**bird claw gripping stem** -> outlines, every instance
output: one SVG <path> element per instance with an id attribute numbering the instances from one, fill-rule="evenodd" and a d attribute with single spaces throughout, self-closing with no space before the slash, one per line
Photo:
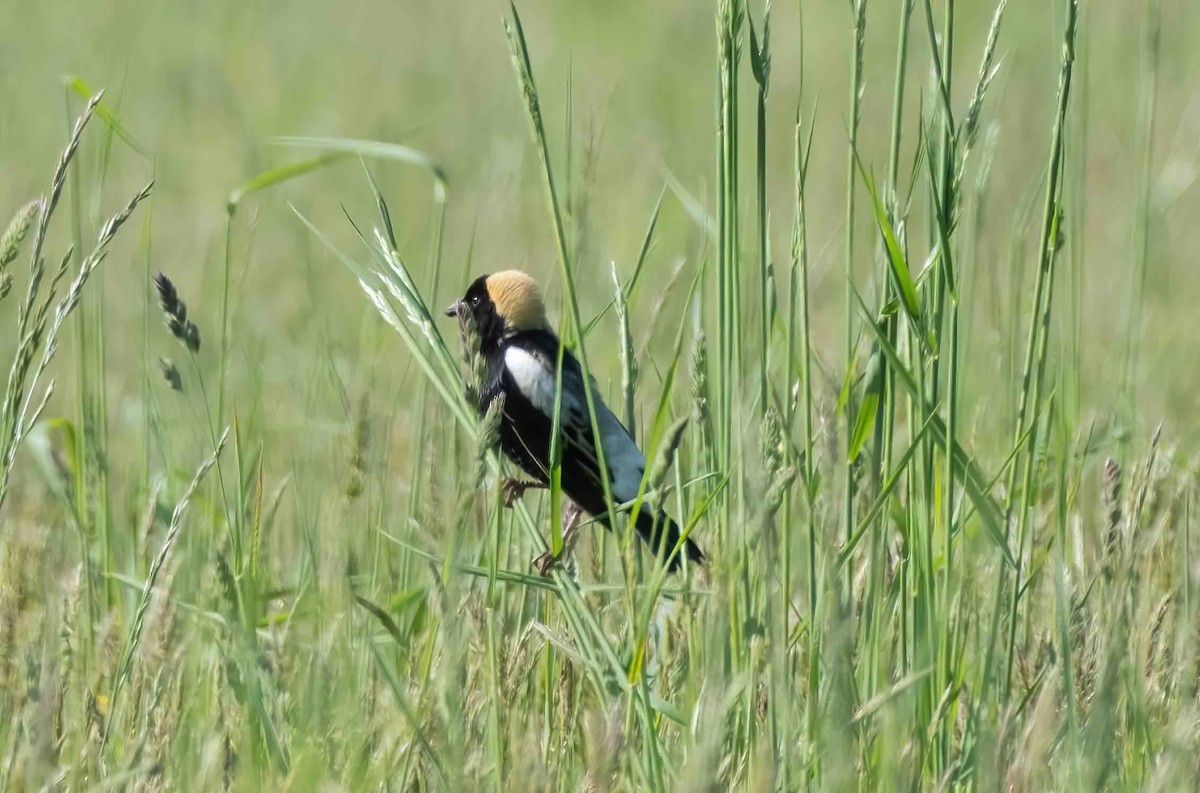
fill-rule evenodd
<path id="1" fill-rule="evenodd" d="M 567 500 L 564 505 L 562 520 L 563 530 L 563 547 L 558 555 L 549 550 L 532 560 L 531 564 L 535 569 L 539 576 L 546 577 L 551 569 L 563 560 L 573 547 L 582 514 L 580 507 L 571 501 Z"/>
<path id="2" fill-rule="evenodd" d="M 532 488 L 536 489 L 546 487 L 542 484 L 531 480 L 522 480 L 514 478 L 506 478 L 502 483 L 504 499 L 504 507 L 511 508 L 516 501 L 522 497 L 525 491 Z"/>

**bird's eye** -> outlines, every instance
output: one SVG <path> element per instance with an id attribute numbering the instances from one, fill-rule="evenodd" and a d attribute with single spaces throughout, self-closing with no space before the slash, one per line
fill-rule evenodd
<path id="1" fill-rule="evenodd" d="M 480 303 L 480 298 L 477 294 L 471 297 L 470 302 L 472 306 L 478 306 Z"/>

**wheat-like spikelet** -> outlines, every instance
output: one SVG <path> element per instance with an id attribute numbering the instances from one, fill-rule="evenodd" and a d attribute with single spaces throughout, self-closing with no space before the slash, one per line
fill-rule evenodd
<path id="1" fill-rule="evenodd" d="M 989 30 L 973 95 L 959 134 L 965 143 L 963 157 L 964 162 L 968 152 L 974 147 L 977 137 L 979 120 L 985 95 L 1000 66 L 993 64 L 1001 23 L 1007 0 L 1000 0 L 995 10 Z"/>
<path id="2" fill-rule="evenodd" d="M 486 362 L 481 353 L 480 339 L 474 316 L 469 312 L 460 312 L 459 317 L 460 355 L 466 373 L 463 382 L 464 393 L 469 404 L 473 406 L 480 404 L 486 369 Z"/>
<path id="3" fill-rule="evenodd" d="M 21 244 L 24 240 L 38 212 L 40 205 L 38 200 L 34 200 L 25 205 L 14 217 L 4 234 L 0 239 L 0 300 L 4 299 L 10 292 L 13 281 L 12 274 L 7 271 L 9 266 L 17 257 Z"/>
<path id="4" fill-rule="evenodd" d="M 155 278 L 155 285 L 166 325 L 171 334 L 178 340 L 192 353 L 198 353 L 201 344 L 200 333 L 196 324 L 188 319 L 186 303 L 179 297 L 176 287 L 166 275 L 160 272 Z"/>
<path id="5" fill-rule="evenodd" d="M 26 237 L 39 209 L 39 201 L 35 199 L 29 202 L 16 213 L 2 237 L 0 237 L 0 272 L 5 271 L 18 255 L 20 246 Z"/>
<path id="6" fill-rule="evenodd" d="M 102 226 L 96 246 L 81 264 L 65 295 L 55 308 L 53 323 L 46 327 L 49 306 L 53 300 L 58 282 L 65 276 L 70 254 L 64 257 L 48 291 L 48 295 L 34 314 L 32 328 L 28 323 L 39 293 L 41 272 L 38 268 L 31 277 L 30 290 L 20 312 L 18 350 L 10 370 L 0 417 L 0 510 L 4 505 L 15 455 L 27 434 L 40 417 L 53 391 L 54 381 L 50 382 L 37 403 L 33 402 L 41 378 L 57 351 L 59 330 L 78 305 L 84 288 L 91 274 L 106 257 L 109 244 L 125 222 L 140 203 L 148 197 L 153 185 L 152 181 L 131 199 L 129 203 Z M 31 366 L 39 347 L 43 350 L 38 364 L 29 378 Z M 35 258 L 40 255 L 41 236 L 45 231 L 39 226 L 39 239 L 35 246 Z"/>
<path id="7" fill-rule="evenodd" d="M 27 392 L 25 386 L 27 378 L 37 352 L 41 347 L 45 330 L 47 313 L 56 295 L 58 285 L 66 273 L 73 249 L 68 249 L 49 286 L 45 299 L 35 313 L 32 327 L 20 337 L 16 353 L 10 371 L 0 418 L 0 427 L 3 431 L 0 462 L 7 470 L 11 465 L 11 458 L 19 446 L 23 431 L 20 416 L 22 403 L 32 395 L 32 388 Z"/>
<path id="8" fill-rule="evenodd" d="M 159 357 L 159 368 L 164 380 L 173 391 L 180 392 L 182 389 L 182 382 L 181 375 L 174 361 L 166 357 Z"/>
<path id="9" fill-rule="evenodd" d="M 370 432 L 370 424 L 368 416 L 368 400 L 365 392 L 359 401 L 352 430 L 352 434 L 349 464 L 350 468 L 343 491 L 346 497 L 351 500 L 357 499 L 361 495 L 366 477 L 367 446 Z"/>
<path id="10" fill-rule="evenodd" d="M 774 477 L 783 466 L 784 454 L 784 444 L 782 426 L 782 422 L 778 413 L 774 407 L 769 407 L 764 413 L 761 425 L 761 431 L 760 435 L 761 447 L 760 451 L 763 461 L 764 469 L 768 477 Z"/>
<path id="11" fill-rule="evenodd" d="M 686 428 L 690 420 L 689 416 L 685 415 L 673 423 L 667 430 L 661 442 L 653 465 L 647 478 L 647 490 L 656 491 L 662 486 L 674 462 Z"/>
<path id="12" fill-rule="evenodd" d="M 639 375 L 639 368 L 634 351 L 627 298 L 614 263 L 611 268 L 612 279 L 614 283 L 614 306 L 618 322 L 619 334 L 619 355 L 621 366 L 621 385 L 626 407 L 626 422 L 628 431 L 636 437 L 636 429 L 633 412 L 633 401 Z"/>
<path id="13" fill-rule="evenodd" d="M 59 672 L 58 687 L 55 694 L 53 734 L 56 747 L 61 745 L 65 728 L 63 717 L 63 708 L 72 686 L 76 659 L 79 653 L 76 632 L 79 613 L 81 586 L 81 570 L 77 566 L 67 576 L 63 584 L 62 612 L 60 618 L 58 668 Z"/>
<path id="14" fill-rule="evenodd" d="M 481 485 L 486 477 L 488 452 L 498 446 L 500 429 L 504 411 L 505 401 L 505 396 L 501 393 L 491 401 L 481 423 L 476 459 L 475 480 L 477 487 Z"/>
<path id="15" fill-rule="evenodd" d="M 103 96 L 101 92 L 90 99 L 83 112 L 75 122 L 67 145 L 61 153 L 52 178 L 49 194 L 38 200 L 39 220 L 34 239 L 30 263 L 30 276 L 25 300 L 19 309 L 18 338 L 24 337 L 30 313 L 36 303 L 44 270 L 43 250 L 51 218 L 58 204 L 67 174 L 68 167 L 79 147 L 83 131 Z"/>
<path id="16" fill-rule="evenodd" d="M 1111 577 L 1112 567 L 1119 548 L 1121 534 L 1122 512 L 1121 502 L 1122 496 L 1122 469 L 1114 459 L 1108 458 L 1104 462 L 1102 484 L 1102 501 L 1104 509 L 1106 530 L 1105 534 L 1104 565 L 1105 576 Z"/>
<path id="17" fill-rule="evenodd" d="M 407 314 L 409 322 L 417 327 L 431 346 L 436 349 L 443 343 L 428 308 L 423 301 L 410 273 L 396 251 L 390 246 L 381 232 L 376 228 L 375 235 L 380 252 L 396 277 L 392 278 L 380 276 L 381 280 L 395 299 L 399 301 Z"/>
<path id="18" fill-rule="evenodd" d="M 692 414 L 697 424 L 701 429 L 703 439 L 706 443 L 710 437 L 709 423 L 710 419 L 709 404 L 707 342 L 705 333 L 700 332 L 695 337 L 689 359 L 689 365 L 691 380 Z"/>
<path id="19" fill-rule="evenodd" d="M 787 491 L 796 478 L 796 469 L 790 465 L 779 470 L 772 479 L 764 495 L 762 504 L 760 505 L 762 521 L 771 521 L 780 508 Z"/>
<path id="20" fill-rule="evenodd" d="M 18 689 L 15 678 L 14 667 L 18 653 L 17 628 L 17 620 L 20 613 L 18 590 L 18 582 L 13 575 L 5 575 L 6 580 L 0 586 L 0 702 L 11 708 L 16 703 L 12 700 Z M 16 554 L 10 549 L 6 561 L 14 561 Z M 6 565 L 6 573 L 14 573 L 19 571 L 20 567 L 10 568 Z"/>

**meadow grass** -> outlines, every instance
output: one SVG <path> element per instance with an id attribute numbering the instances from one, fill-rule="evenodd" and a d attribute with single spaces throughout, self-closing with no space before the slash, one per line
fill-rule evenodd
<path id="1" fill-rule="evenodd" d="M 967 6 L 951 0 L 856 0 L 831 8 L 720 0 L 702 10 L 667 2 L 643 24 L 688 41 L 688 25 L 703 17 L 705 73 L 636 76 L 679 92 L 611 112 L 636 130 L 608 130 L 575 67 L 549 69 L 556 23 L 571 31 L 578 15 L 642 68 L 638 11 L 505 7 L 485 27 L 487 69 L 472 79 L 504 87 L 495 125 L 441 125 L 438 138 L 363 122 L 335 133 L 286 120 L 307 96 L 279 101 L 281 129 L 248 138 L 237 173 L 178 214 L 181 184 L 208 185 L 203 174 L 179 171 L 171 136 L 147 146 L 136 87 L 101 94 L 80 76 L 63 79 L 71 121 L 44 194 L 15 196 L 0 244 L 0 317 L 14 324 L 0 422 L 0 789 L 751 790 L 1184 790 L 1200 776 L 1192 503 L 1196 494 L 1194 338 L 1183 307 L 1198 285 L 1181 273 L 1194 232 L 1185 222 L 1197 156 L 1179 85 L 1196 65 L 1169 26 L 1196 14 L 1156 0 L 1139 13 L 1137 46 L 1110 53 L 1127 13 L 1080 0 Z M 613 531 L 588 518 L 571 541 L 556 442 L 549 487 L 505 508 L 502 479 L 514 471 L 495 449 L 500 406 L 475 414 L 481 367 L 472 326 L 448 323 L 439 310 L 477 275 L 519 264 L 537 273 L 583 370 L 608 403 L 634 433 L 650 462 L 634 501 L 618 505 L 604 476 Z M 709 558 L 671 575 L 638 543 L 632 517 L 646 501 L 663 505 Z M 703 132 L 670 130 L 696 81 L 709 93 Z M 1094 80 L 1127 71 L 1128 103 L 1114 109 Z M 1119 195 L 1092 148 L 1110 154 L 1132 177 Z M 291 32 L 306 42 L 339 35 L 314 17 Z M 643 168 L 646 129 L 663 134 L 657 170 Z M 428 63 L 467 75 L 474 53 L 466 50 Z M 1126 122 L 1133 143 L 1113 148 L 1113 119 Z M 409 9 L 415 23 L 466 13 Z M 548 552 L 562 557 L 541 576 L 532 560 Z M 666 60 L 692 57 L 685 43 L 668 43 Z M 386 104 L 349 92 L 386 118 Z M 414 76 L 426 65 L 394 54 Z"/>

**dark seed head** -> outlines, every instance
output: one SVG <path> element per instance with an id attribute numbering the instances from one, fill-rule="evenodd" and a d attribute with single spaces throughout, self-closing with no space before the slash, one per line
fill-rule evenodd
<path id="1" fill-rule="evenodd" d="M 155 286 L 157 290 L 166 325 L 171 334 L 188 348 L 193 353 L 198 352 L 200 345 L 200 334 L 197 326 L 187 318 L 187 306 L 179 297 L 174 284 L 166 275 L 160 272 L 155 279 Z"/>
<path id="2" fill-rule="evenodd" d="M 163 357 L 159 361 L 160 368 L 164 379 L 173 391 L 181 391 L 182 387 L 181 376 L 174 362 L 171 359 Z"/>
<path id="3" fill-rule="evenodd" d="M 175 315 L 179 313 L 180 302 L 173 282 L 164 274 L 160 272 L 155 278 L 155 285 L 158 292 L 160 304 L 165 314 L 171 315 Z"/>
<path id="4" fill-rule="evenodd" d="M 184 342 L 190 351 L 194 353 L 199 351 L 201 342 L 198 328 L 194 323 L 190 321 L 186 323 L 184 335 Z"/>

